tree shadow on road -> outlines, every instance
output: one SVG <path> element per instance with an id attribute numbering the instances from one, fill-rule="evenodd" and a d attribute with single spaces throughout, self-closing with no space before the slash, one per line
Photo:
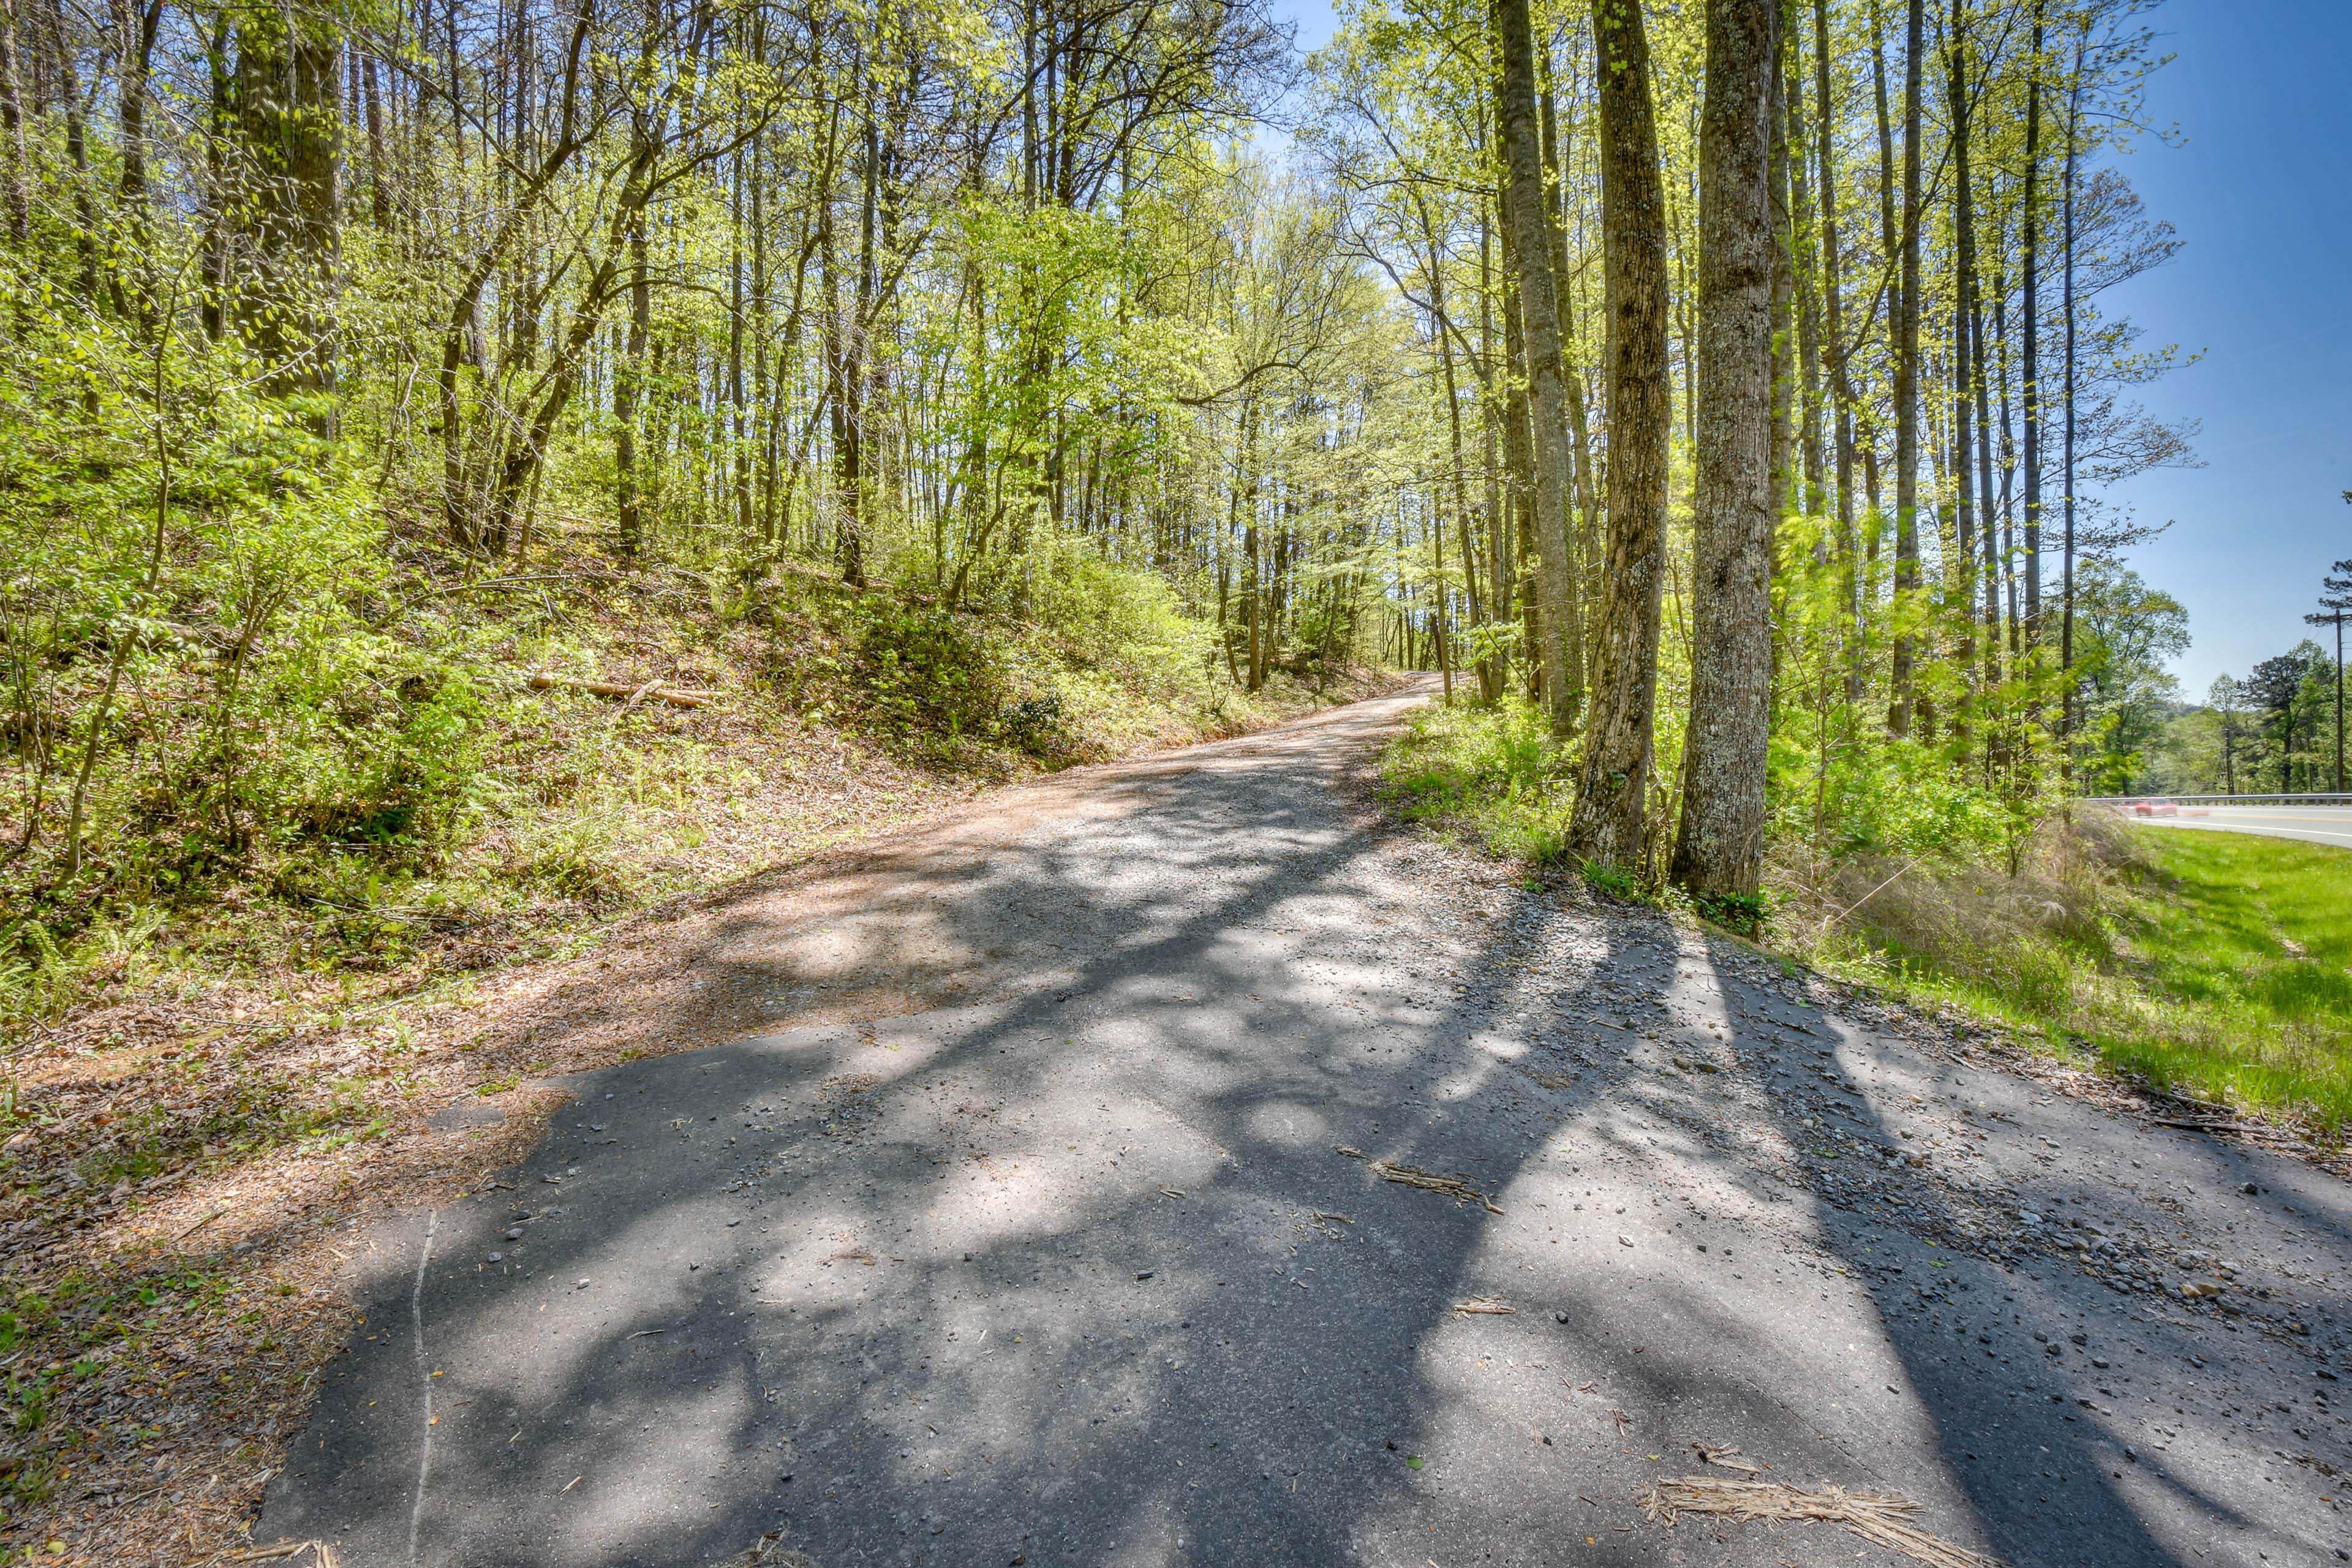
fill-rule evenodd
<path id="1" fill-rule="evenodd" d="M 1463 861 L 1415 840 L 1365 836 L 1335 806 L 1317 752 L 1261 739 L 1137 773 L 1100 811 L 878 866 L 856 899 L 817 899 L 803 924 L 721 927 L 708 950 L 712 984 L 786 998 L 877 983 L 933 999 L 961 975 L 972 1003 L 818 1026 L 583 1074 L 542 1145 L 492 1188 L 430 1218 L 383 1228 L 352 1352 L 337 1363 L 257 1533 L 352 1542 L 354 1560 L 625 1564 L 721 1561 L 774 1529 L 821 1563 L 1537 1562 L 1590 1532 L 1600 1561 L 1664 1560 L 1630 1500 L 1640 1481 L 1690 1468 L 1688 1445 L 1736 1433 L 1797 1479 L 1881 1483 L 1962 1508 L 2001 1549 L 2044 1556 L 2059 1537 L 2019 1522 L 2026 1443 L 2085 1479 L 2107 1460 L 2094 1428 L 2038 1407 L 2003 1418 L 2011 1441 L 1987 1453 L 1980 1399 L 1948 1373 L 1935 1311 L 1874 1314 L 1910 1384 L 1869 1437 L 1826 1429 L 1808 1378 L 1813 1324 L 1760 1316 L 1742 1290 L 1672 1265 L 1673 1193 L 1653 1180 L 1643 1263 L 1603 1257 L 1619 1223 L 1575 1195 L 1654 1177 L 1661 1155 L 1632 1120 L 1680 1114 L 1698 1129 L 1676 1148 L 1698 1175 L 1762 1204 L 1815 1203 L 1772 1174 L 1794 1148 L 1792 1118 L 1706 1134 L 1707 1107 L 1619 1085 L 1565 1017 L 1594 974 L 1674 973 L 1688 944 L 1661 921 L 1597 920 L 1486 873 L 1475 927 L 1451 914 Z M 2130 1495 L 2103 1483 L 2069 1491 L 2063 1531 L 2105 1563 L 2165 1562 Z M 1381 1177 L 1372 1162 L 1458 1178 L 1505 1211 Z M 1852 1271 L 1864 1233 L 1826 1207 L 1810 1222 Z M 1888 1453 L 1936 1457 L 1942 1479 L 1888 1472 Z M 1726 1055 L 1753 1071 L 1736 1024 Z"/>

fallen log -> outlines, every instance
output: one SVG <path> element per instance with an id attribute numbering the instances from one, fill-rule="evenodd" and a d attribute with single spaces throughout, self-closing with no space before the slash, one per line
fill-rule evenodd
<path id="1" fill-rule="evenodd" d="M 706 706 L 716 700 L 719 693 L 704 689 L 664 687 L 658 684 L 640 686 L 559 675 L 547 672 L 535 672 L 528 678 L 527 685 L 539 689 L 560 688 L 635 701 L 652 700 L 676 707 L 691 709 Z"/>

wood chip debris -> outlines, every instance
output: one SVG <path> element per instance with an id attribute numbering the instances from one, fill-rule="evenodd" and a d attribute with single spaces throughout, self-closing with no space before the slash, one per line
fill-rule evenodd
<path id="1" fill-rule="evenodd" d="M 1720 1447 L 1695 1441 L 1689 1445 L 1697 1453 L 1702 1463 L 1750 1475 L 1759 1474 L 1770 1467 L 1756 1464 L 1739 1457 L 1740 1449 L 1736 1447 Z"/>
<path id="2" fill-rule="evenodd" d="M 308 1551 L 314 1552 L 314 1562 L 318 1568 L 338 1568 L 339 1557 L 332 1545 L 321 1540 L 306 1540 L 298 1542 L 281 1542 L 238 1553 L 230 1561 L 247 1563 L 287 1560 Z"/>
<path id="3" fill-rule="evenodd" d="M 562 688 L 606 697 L 627 699 L 630 708 L 647 699 L 681 708 L 700 708 L 716 700 L 718 693 L 706 689 L 667 686 L 658 680 L 642 685 L 584 679 L 541 671 L 529 675 L 527 684 L 536 689 Z"/>
<path id="4" fill-rule="evenodd" d="M 1664 1479 L 1643 1489 L 1640 1500 L 1647 1520 L 1670 1530 L 1680 1513 L 1739 1520 L 1836 1523 L 1870 1542 L 1936 1568 L 2006 1568 L 2004 1562 L 1943 1540 L 1909 1522 L 1918 1505 L 1896 1494 L 1852 1491 L 1831 1484 L 1814 1491 L 1779 1483 L 1696 1475 Z"/>
<path id="5" fill-rule="evenodd" d="M 1349 1146 L 1335 1146 L 1335 1152 L 1348 1157 L 1365 1161 L 1370 1170 L 1386 1181 L 1444 1194 L 1454 1197 L 1457 1203 L 1476 1201 L 1489 1213 L 1499 1215 L 1506 1213 L 1478 1190 L 1470 1186 L 1464 1177 L 1442 1175 L 1417 1168 L 1372 1158 Z"/>
<path id="6" fill-rule="evenodd" d="M 1453 1304 L 1452 1310 L 1455 1316 L 1465 1317 L 1481 1314 L 1502 1315 L 1515 1315 L 1517 1310 L 1507 1300 L 1497 1297 L 1480 1296 L 1468 1298 Z"/>
<path id="7" fill-rule="evenodd" d="M 728 1560 L 720 1568 L 815 1568 L 814 1561 L 803 1553 L 782 1545 L 782 1531 L 772 1531 L 761 1536 L 753 1546 Z"/>

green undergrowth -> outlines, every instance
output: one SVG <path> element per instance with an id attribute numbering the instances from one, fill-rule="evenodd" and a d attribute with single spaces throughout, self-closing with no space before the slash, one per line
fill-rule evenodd
<path id="1" fill-rule="evenodd" d="M 369 1162 L 440 1094 L 502 1095 L 551 1063 L 474 1057 L 513 967 L 593 952 L 632 912 L 675 907 L 1028 774 L 1239 731 L 1385 688 L 1386 672 L 1301 661 L 1254 694 L 1234 689 L 1206 627 L 1154 576 L 1106 561 L 1081 542 L 1032 549 L 1020 584 L 950 610 L 912 573 L 855 585 L 806 561 L 707 572 L 615 559 L 591 539 L 541 538 L 531 557 L 496 570 L 395 536 L 359 588 L 299 584 L 267 616 L 195 587 L 174 614 L 192 635 L 130 635 L 100 621 L 39 643 L 0 641 L 47 706 L 36 723 L 0 730 L 0 1555 L 14 1516 L 195 1432 L 269 1439 L 296 1388 L 286 1300 L 323 1324 L 328 1300 L 215 1273 L 354 1202 L 352 1171 L 315 1192 L 289 1173 Z M 299 1209 L 252 1213 L 251 1184 L 300 1195 Z M 215 1274 L 165 1277 L 184 1247 L 210 1255 Z M 67 853 L 74 793 L 81 799 L 80 855 Z M 250 637 L 197 635 L 245 616 Z M 181 1356 L 158 1374 L 149 1346 Z"/>
<path id="2" fill-rule="evenodd" d="M 2034 817 L 2032 804 L 1948 781 L 1940 795 L 1916 789 L 1907 752 L 1870 771 L 1848 768 L 1822 791 L 1777 788 L 1766 891 L 1758 899 L 1702 906 L 1652 875 L 1613 868 L 1579 868 L 1594 889 L 1616 899 L 1702 914 L 1784 956 L 1932 1012 L 1967 1016 L 2034 1047 L 2189 1097 L 2299 1119 L 2338 1135 L 2352 1114 L 2352 851 L 2251 836 L 2133 826 L 2087 808 Z M 1432 705 L 1419 711 L 1381 758 L 1381 797 L 1395 816 L 1532 868 L 1568 865 L 1571 752 L 1552 743 L 1536 707 L 1514 699 L 1491 707 Z"/>
<path id="3" fill-rule="evenodd" d="M 1445 837 L 1475 845 L 1487 852 L 1538 868 L 1569 868 L 1568 835 L 1573 801 L 1573 750 L 1551 740 L 1545 712 L 1534 702 L 1512 695 L 1490 705 L 1458 700 L 1452 705 L 1430 704 L 1418 709 L 1381 757 L 1380 791 L 1389 811 Z M 1643 870 L 1586 863 L 1575 868 L 1595 891 L 1622 902 L 1702 913 L 1744 936 L 1755 936 L 1762 928 L 1764 907 L 1761 900 L 1741 898 L 1702 904 Z"/>
<path id="4" fill-rule="evenodd" d="M 2251 836 L 2139 827 L 2082 808 L 2046 821 L 2024 846 L 2014 874 L 1998 863 L 1861 858 L 1816 878 L 1781 905 L 1775 938 L 1828 971 L 1923 1005 L 1958 1008 L 2054 1050 L 2191 1098 L 2298 1118 L 2340 1136 L 2352 1107 L 2352 851 Z"/>
<path id="5" fill-rule="evenodd" d="M 1573 793 L 1567 755 L 1551 740 L 1542 710 L 1520 698 L 1508 698 L 1491 707 L 1430 704 L 1418 710 L 1381 758 L 1381 798 L 1396 815 L 1451 835 L 1465 837 L 1496 854 L 1538 866 L 1562 863 Z M 1637 891 L 1629 880 L 1622 890 L 1628 894 Z"/>
<path id="6" fill-rule="evenodd" d="M 268 1010 L 353 1006 L 588 941 L 609 917 L 717 885 L 1026 774 L 1240 731 L 1377 687 L 1377 672 L 1336 668 L 1282 674 L 1260 693 L 1237 691 L 1213 659 L 1213 636 L 1157 576 L 1108 561 L 1082 541 L 1039 546 L 1019 587 L 949 610 L 912 575 L 852 586 L 824 567 L 786 559 L 721 573 L 625 561 L 592 536 L 542 535 L 532 558 L 494 570 L 400 533 L 379 546 L 346 519 L 339 545 L 371 568 L 357 580 L 299 582 L 258 608 L 193 582 L 173 626 L 252 627 L 224 661 L 218 635 L 158 635 L 126 642 L 109 666 L 103 620 L 17 650 L 65 721 L 37 747 L 1 745 L 0 1043 L 90 1005 L 150 996 L 189 1006 L 223 989 L 270 992 Z M 582 690 L 583 680 L 621 687 L 626 699 Z"/>

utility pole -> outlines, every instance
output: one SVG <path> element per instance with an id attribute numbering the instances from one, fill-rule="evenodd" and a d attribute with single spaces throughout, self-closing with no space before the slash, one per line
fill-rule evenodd
<path id="1" fill-rule="evenodd" d="M 2352 559 L 2336 562 L 2334 574 L 2322 577 L 2325 592 L 2319 600 L 2324 612 L 2305 615 L 2306 624 L 2332 626 L 2335 629 L 2336 651 L 2334 679 L 2336 705 L 2335 794 L 2346 793 L 2345 743 L 2346 738 L 2345 671 L 2343 644 L 2345 622 L 2352 616 Z"/>

